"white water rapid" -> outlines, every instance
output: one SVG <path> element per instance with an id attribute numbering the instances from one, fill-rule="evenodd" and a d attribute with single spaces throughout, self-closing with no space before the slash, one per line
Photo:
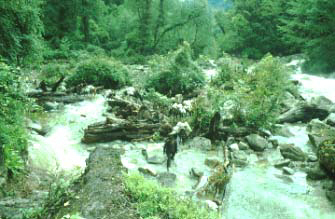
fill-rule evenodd
<path id="1" fill-rule="evenodd" d="M 83 129 L 94 122 L 103 121 L 104 117 L 101 115 L 106 111 L 105 98 L 99 95 L 91 99 L 73 104 L 66 105 L 63 110 L 51 113 L 47 113 L 47 117 L 43 119 L 51 129 L 45 137 L 37 134 L 32 134 L 28 150 L 29 152 L 29 165 L 33 168 L 42 169 L 53 175 L 63 174 L 68 175 L 78 175 L 85 169 L 86 165 L 85 161 L 89 154 L 81 142 L 81 139 L 83 135 Z"/>

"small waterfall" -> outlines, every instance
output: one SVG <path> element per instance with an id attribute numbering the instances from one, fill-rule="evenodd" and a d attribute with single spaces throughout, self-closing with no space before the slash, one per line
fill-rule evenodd
<path id="1" fill-rule="evenodd" d="M 46 136 L 41 136 L 37 134 L 32 134 L 30 140 L 30 144 L 28 149 L 29 153 L 28 163 L 30 167 L 44 170 L 53 175 L 63 174 L 68 175 L 78 175 L 84 170 L 86 165 L 85 161 L 89 154 L 85 148 L 81 143 L 81 139 L 83 135 L 83 129 L 92 123 L 105 120 L 102 114 L 106 111 L 105 100 L 103 96 L 98 95 L 92 99 L 77 103 L 64 106 L 64 109 L 58 112 L 48 113 L 46 120 L 51 129 Z"/>

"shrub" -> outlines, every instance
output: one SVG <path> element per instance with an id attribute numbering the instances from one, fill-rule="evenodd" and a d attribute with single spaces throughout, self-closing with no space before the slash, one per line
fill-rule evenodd
<path id="1" fill-rule="evenodd" d="M 266 55 L 260 62 L 256 64 L 254 69 L 250 73 L 245 76 L 245 81 L 247 86 L 244 90 L 240 87 L 238 95 L 242 104 L 244 113 L 244 122 L 246 126 L 258 128 L 259 127 L 266 127 L 270 123 L 275 122 L 280 108 L 280 103 L 283 99 L 285 91 L 289 89 L 289 70 L 282 64 L 278 58 L 275 58 L 270 55 Z"/>
<path id="2" fill-rule="evenodd" d="M 64 63 L 54 63 L 52 62 L 42 66 L 40 75 L 40 79 L 43 80 L 48 84 L 52 84 L 57 82 L 61 77 L 62 76 L 66 76 L 70 74 L 71 70 L 69 65 Z"/>
<path id="3" fill-rule="evenodd" d="M 145 180 L 144 177 L 137 174 L 133 174 L 125 177 L 125 181 L 126 191 L 137 203 L 138 212 L 142 218 L 147 219 L 165 218 L 176 219 L 210 219 L 219 218 L 218 212 L 211 212 L 204 208 L 200 208 L 197 204 L 192 202 L 192 200 L 186 199 L 181 198 L 170 190 L 162 187 L 156 183 L 151 181 Z"/>
<path id="4" fill-rule="evenodd" d="M 127 68 L 125 68 L 123 64 L 117 61 L 112 59 L 102 58 L 97 57 L 80 63 L 75 72 L 67 81 L 67 85 L 71 87 L 76 86 L 82 84 L 88 85 L 88 84 L 96 86 L 104 86 L 104 88 L 110 88 L 114 89 L 119 88 L 126 85 L 130 83 L 129 78 L 129 74 Z"/>
<path id="5" fill-rule="evenodd" d="M 20 89 L 19 69 L 10 67 L 4 63 L 0 61 L 0 136 L 0 171 L 3 165 L 9 176 L 15 176 L 24 169 L 24 163 L 23 156 L 26 155 L 27 149 L 27 144 L 26 135 L 24 127 L 24 115 L 27 101 Z"/>
<path id="6" fill-rule="evenodd" d="M 150 63 L 151 67 L 153 73 L 149 77 L 146 84 L 146 88 L 152 88 L 161 93 L 169 96 L 173 96 L 177 94 L 188 94 L 195 90 L 203 85 L 205 80 L 204 75 L 202 71 L 192 60 L 191 55 L 191 51 L 190 47 L 188 43 L 184 43 L 179 49 L 171 53 L 164 57 L 160 56 L 156 56 Z"/>
<path id="7" fill-rule="evenodd" d="M 197 99 L 196 103 L 193 107 L 192 114 L 192 124 L 195 130 L 199 130 L 199 132 L 206 132 L 206 128 L 215 112 L 222 112 L 225 116 L 232 117 L 232 126 L 246 127 L 254 129 L 265 128 L 270 128 L 270 126 L 276 119 L 280 110 L 280 103 L 283 99 L 285 91 L 290 89 L 289 76 L 289 70 L 277 59 L 268 54 L 261 61 L 256 64 L 247 72 L 242 68 L 239 70 L 227 70 L 223 75 L 216 78 L 217 81 L 210 83 L 214 86 L 206 92 L 205 97 L 201 96 Z M 224 90 L 220 86 L 228 81 L 233 85 L 233 90 Z"/>

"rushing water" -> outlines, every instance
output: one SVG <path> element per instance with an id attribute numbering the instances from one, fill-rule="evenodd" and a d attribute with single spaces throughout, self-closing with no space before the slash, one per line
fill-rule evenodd
<path id="1" fill-rule="evenodd" d="M 34 168 L 43 169 L 49 173 L 55 175 L 60 173 L 74 175 L 80 174 L 84 169 L 86 165 L 85 161 L 89 154 L 81 143 L 81 139 L 83 135 L 83 129 L 95 122 L 104 120 L 103 114 L 106 109 L 104 96 L 97 96 L 92 99 L 84 101 L 79 103 L 67 105 L 63 109 L 58 112 L 48 113 L 46 120 L 51 129 L 46 136 L 41 136 L 37 134 L 32 134 L 30 142 L 29 153 L 29 165 Z"/>
<path id="2" fill-rule="evenodd" d="M 320 188 L 309 184 L 305 173 L 297 171 L 292 176 L 284 175 L 281 170 L 273 167 L 273 163 L 282 157 L 278 149 L 272 149 L 265 151 L 261 159 L 254 154 L 249 155 L 249 165 L 243 169 L 239 168 L 235 169 L 231 180 L 227 188 L 227 192 L 223 205 L 223 218 L 230 219 L 289 219 L 293 218 L 314 219 L 326 219 L 335 218 L 335 209 L 327 200 L 324 193 Z M 52 174 L 58 174 L 63 173 L 73 175 L 79 175 L 86 166 L 85 161 L 89 154 L 85 147 L 80 141 L 83 135 L 83 129 L 92 123 L 104 120 L 103 114 L 106 110 L 105 98 L 99 95 L 94 98 L 79 103 L 67 105 L 60 112 L 48 113 L 47 123 L 52 128 L 45 137 L 32 133 L 29 150 L 29 165 L 45 170 Z M 205 159 L 210 158 L 222 160 L 222 153 L 216 152 L 206 152 L 194 149 L 184 148 L 178 152 L 170 170 L 177 175 L 175 186 L 176 190 L 182 193 L 188 192 L 195 193 L 200 188 L 193 188 L 197 181 L 189 176 L 189 171 L 195 167 L 204 172 L 203 184 L 212 171 L 205 164 Z M 131 171 L 137 171 L 139 167 L 149 168 L 158 173 L 166 172 L 166 163 L 158 164 L 148 164 L 141 150 L 145 149 L 152 154 L 163 157 L 163 143 L 152 143 L 148 142 L 134 143 L 116 141 L 109 143 L 101 144 L 97 146 L 111 146 L 123 149 L 124 153 L 121 158 L 123 165 Z M 297 67 L 297 74 L 293 75 L 293 79 L 299 80 L 302 85 L 300 89 L 302 96 L 308 99 L 314 96 L 322 95 L 335 102 L 335 80 L 302 74 L 301 68 Z M 313 153 L 309 145 L 305 126 L 301 124 L 288 126 L 293 136 L 289 137 L 272 136 L 281 143 L 293 143 L 307 153 Z M 207 70 L 206 75 L 209 80 L 217 72 L 213 70 Z M 296 61 L 289 64 L 295 65 L 300 63 Z"/>
<path id="3" fill-rule="evenodd" d="M 223 213 L 223 218 L 230 219 L 267 219 L 271 218 L 282 219 L 329 219 L 335 218 L 335 208 L 327 199 L 320 186 L 315 186 L 311 185 L 306 178 L 306 173 L 297 171 L 292 176 L 284 175 L 281 170 L 274 168 L 271 158 L 276 157 L 280 157 L 278 150 L 271 149 L 265 156 L 267 157 L 266 162 L 260 163 L 256 162 L 243 169 L 239 169 L 234 173 L 228 186 Z M 324 96 L 335 102 L 335 80 L 303 74 L 299 65 L 303 62 L 294 60 L 289 65 L 296 67 L 296 74 L 292 75 L 293 79 L 297 80 L 301 83 L 300 90 L 301 95 L 307 100 L 317 96 Z M 305 125 L 301 124 L 287 125 L 289 130 L 294 135 L 290 137 L 272 136 L 281 143 L 291 143 L 300 148 L 307 153 L 313 153 L 311 147 L 308 143 L 308 137 Z"/>

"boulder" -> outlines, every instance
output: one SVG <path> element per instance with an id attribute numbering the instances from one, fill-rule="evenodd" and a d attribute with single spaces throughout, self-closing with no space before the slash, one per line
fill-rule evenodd
<path id="1" fill-rule="evenodd" d="M 309 102 L 310 105 L 318 106 L 319 109 L 321 109 L 325 110 L 329 112 L 331 112 L 331 109 L 333 106 L 334 105 L 332 101 L 327 98 L 323 96 L 316 96 L 318 97 L 313 97 Z"/>
<path id="2" fill-rule="evenodd" d="M 233 143 L 235 144 L 232 144 L 228 146 L 231 151 L 239 151 L 239 145 L 237 143 Z"/>
<path id="3" fill-rule="evenodd" d="M 243 167 L 247 165 L 248 163 L 248 158 L 247 154 L 243 151 L 234 151 L 232 154 L 232 162 L 238 167 Z"/>
<path id="4" fill-rule="evenodd" d="M 286 166 L 290 166 L 288 165 L 292 162 L 288 159 L 283 159 L 285 160 L 280 160 L 276 162 L 275 162 L 274 166 L 277 168 L 281 168 Z"/>
<path id="5" fill-rule="evenodd" d="M 321 107 L 319 105 L 311 104 L 305 102 L 301 102 L 297 104 L 293 107 L 293 108 L 286 112 L 282 114 L 278 117 L 278 123 L 289 123 L 304 122 L 308 122 L 312 120 L 313 119 L 318 118 L 322 120 L 326 118 L 329 114 L 328 110 Z"/>
<path id="6" fill-rule="evenodd" d="M 290 137 L 294 136 L 289 129 L 289 127 L 284 125 L 276 125 L 276 128 L 275 126 L 273 134 L 277 136 Z"/>
<path id="7" fill-rule="evenodd" d="M 267 140 L 260 136 L 256 134 L 251 134 L 246 137 L 246 139 L 249 144 L 250 148 L 254 150 L 255 151 L 261 152 L 265 150 L 268 146 L 268 144 Z"/>
<path id="8" fill-rule="evenodd" d="M 156 148 L 151 150 L 144 149 L 143 148 L 141 152 L 144 157 L 145 157 L 146 161 L 150 164 L 161 164 L 165 162 L 166 160 L 166 156 L 164 156 L 163 151 L 164 150 Z"/>
<path id="9" fill-rule="evenodd" d="M 279 143 L 277 139 L 269 139 L 269 142 L 272 144 L 273 148 L 277 148 L 279 145 Z"/>
<path id="10" fill-rule="evenodd" d="M 326 191 L 326 196 L 330 202 L 334 203 L 335 205 L 335 191 Z"/>
<path id="11" fill-rule="evenodd" d="M 314 147 L 316 149 L 318 149 L 322 142 L 333 137 L 335 132 L 335 128 L 332 127 L 321 121 L 317 119 L 313 119 L 307 126 L 308 136 L 311 143 Z"/>
<path id="12" fill-rule="evenodd" d="M 293 161 L 304 161 L 306 160 L 306 156 L 304 152 L 299 148 L 295 146 L 292 144 L 281 144 L 280 147 L 280 151 L 283 157 L 287 159 L 289 159 Z"/>
<path id="13" fill-rule="evenodd" d="M 206 200 L 205 202 L 207 207 L 212 210 L 215 211 L 219 210 L 218 209 L 218 204 L 217 206 L 216 202 L 210 200 Z"/>
<path id="14" fill-rule="evenodd" d="M 144 175 L 148 175 L 156 177 L 157 176 L 157 172 L 153 169 L 149 167 L 139 167 L 138 170 L 140 172 L 144 174 Z"/>
<path id="15" fill-rule="evenodd" d="M 326 123 L 327 124 L 331 126 L 335 127 L 335 113 L 331 113 L 326 119 L 325 121 Z"/>
<path id="16" fill-rule="evenodd" d="M 242 141 L 240 143 L 239 141 L 238 148 L 241 150 L 248 150 L 249 149 L 249 145 L 246 143 Z"/>
<path id="17" fill-rule="evenodd" d="M 177 177 L 176 174 L 167 172 L 162 173 L 158 174 L 157 178 L 158 182 L 164 186 L 168 187 L 172 187 L 176 184 L 175 183 Z"/>
<path id="18" fill-rule="evenodd" d="M 323 169 L 318 165 L 315 165 L 317 166 L 307 168 L 306 170 L 307 176 L 308 179 L 315 180 L 321 180 L 326 178 L 327 176 L 327 175 Z"/>
<path id="19" fill-rule="evenodd" d="M 207 165 L 209 167 L 214 168 L 219 165 L 222 165 L 222 162 L 216 159 L 206 158 L 205 161 L 205 165 Z"/>
<path id="20" fill-rule="evenodd" d="M 331 174 L 334 175 L 335 175 L 335 135 L 332 139 L 328 140 L 326 140 L 322 143 L 321 144 L 318 151 L 319 161 L 320 165 Z"/>
<path id="21" fill-rule="evenodd" d="M 294 170 L 288 167 L 283 167 L 283 173 L 289 175 L 293 175 L 294 174 Z"/>
<path id="22" fill-rule="evenodd" d="M 313 154 L 309 154 L 307 158 L 307 161 L 310 162 L 317 162 L 318 160 L 317 156 Z"/>
<path id="23" fill-rule="evenodd" d="M 210 151 L 212 149 L 211 140 L 204 137 L 194 137 L 192 140 L 187 143 L 189 146 L 189 147 L 198 149 L 206 151 Z"/>

